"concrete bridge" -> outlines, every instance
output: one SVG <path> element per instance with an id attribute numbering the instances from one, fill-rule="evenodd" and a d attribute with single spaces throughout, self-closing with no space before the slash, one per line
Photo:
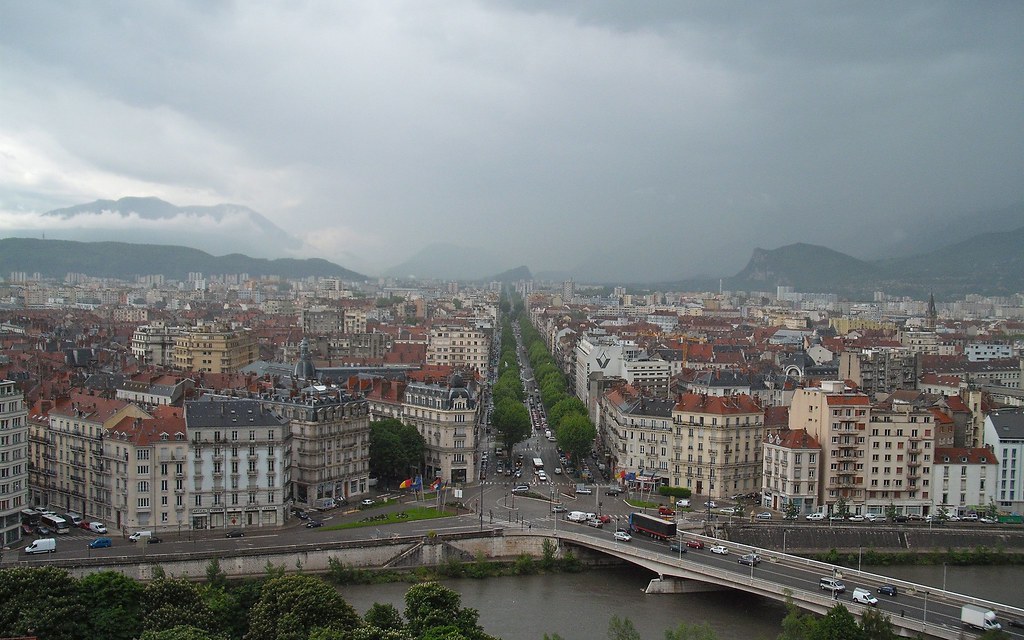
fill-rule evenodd
<path id="1" fill-rule="evenodd" d="M 637 538 L 627 544 L 607 537 L 569 530 L 556 532 L 559 542 L 607 554 L 647 569 L 658 575 L 648 585 L 647 593 L 683 593 L 716 589 L 738 589 L 779 601 L 790 599 L 800 608 L 822 614 L 826 613 L 840 601 L 858 618 L 870 607 L 851 601 L 853 587 L 865 587 L 878 596 L 878 609 L 889 616 L 895 629 L 901 636 L 912 637 L 921 634 L 927 637 L 957 639 L 974 637 L 977 633 L 963 628 L 960 622 L 960 609 L 963 604 L 976 604 L 996 611 L 1010 637 L 1024 638 L 1021 629 L 1007 626 L 1007 619 L 1024 620 L 1024 609 L 866 572 L 848 569 L 770 550 L 688 533 L 684 538 L 704 541 L 705 550 L 687 549 L 687 553 L 667 552 L 668 546 L 644 544 Z M 820 577 L 837 577 L 845 583 L 848 591 L 837 596 L 819 588 Z M 899 595 L 894 598 L 876 594 L 877 586 L 888 583 L 897 587 Z M 737 561 L 743 554 L 757 553 L 762 561 L 756 566 L 743 565 Z M 707 550 L 715 544 L 725 544 L 729 555 L 712 554 Z M 521 532 L 508 532 L 517 537 Z"/>

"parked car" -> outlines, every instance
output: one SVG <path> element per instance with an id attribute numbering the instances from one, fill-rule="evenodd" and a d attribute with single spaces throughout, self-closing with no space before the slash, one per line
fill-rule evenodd
<path id="1" fill-rule="evenodd" d="M 162 538 L 155 536 L 150 536 L 147 541 L 148 544 L 157 544 L 163 542 Z"/>
<path id="2" fill-rule="evenodd" d="M 807 515 L 805 520 L 812 521 L 819 521 L 824 520 L 825 516 L 823 513 L 818 512 L 814 512 Z"/>
<path id="3" fill-rule="evenodd" d="M 554 474 L 558 475 L 562 474 L 562 470 L 561 467 L 555 467 L 553 470 Z"/>
<path id="4" fill-rule="evenodd" d="M 728 555 L 728 550 L 725 546 L 721 545 L 716 545 L 709 548 L 712 553 L 722 555 Z"/>
<path id="5" fill-rule="evenodd" d="M 757 566 L 761 561 L 760 557 L 756 554 L 745 554 L 739 558 L 738 563 L 751 566 Z"/>
<path id="6" fill-rule="evenodd" d="M 602 528 L 603 524 L 599 519 L 594 518 L 586 520 L 586 524 L 592 527 L 598 528 Z"/>
<path id="7" fill-rule="evenodd" d="M 658 514 L 664 516 L 674 516 L 676 511 L 666 506 L 658 506 Z"/>
<path id="8" fill-rule="evenodd" d="M 364 498 L 366 499 L 362 499 L 360 505 L 363 507 L 367 507 L 372 506 L 376 503 L 373 499 L 369 498 Z"/>
<path id="9" fill-rule="evenodd" d="M 771 520 L 773 516 L 771 512 L 766 511 L 756 514 L 755 518 L 759 520 Z"/>
<path id="10" fill-rule="evenodd" d="M 565 505 L 559 504 L 554 504 L 556 505 L 552 505 L 551 510 L 554 513 L 562 513 L 567 511 L 567 509 Z"/>
<path id="11" fill-rule="evenodd" d="M 112 546 L 112 542 L 111 538 L 107 537 L 100 537 L 93 540 L 88 544 L 88 548 L 91 549 L 104 548 Z"/>
<path id="12" fill-rule="evenodd" d="M 529 492 L 530 488 L 528 484 L 519 484 L 512 489 L 512 493 L 525 493 Z"/>
<path id="13" fill-rule="evenodd" d="M 689 540 L 685 543 L 687 547 L 697 549 L 705 549 L 705 543 L 700 540 Z"/>
<path id="14" fill-rule="evenodd" d="M 879 586 L 877 590 L 879 594 L 895 597 L 898 595 L 898 590 L 896 586 L 891 584 L 884 584 Z"/>
<path id="15" fill-rule="evenodd" d="M 819 581 L 819 589 L 832 592 L 833 594 L 845 592 L 846 588 L 845 584 L 841 581 L 835 578 L 827 577 L 822 577 Z"/>
<path id="16" fill-rule="evenodd" d="M 704 506 L 708 508 L 715 508 L 718 506 L 716 501 L 711 500 L 704 502 Z"/>
<path id="17" fill-rule="evenodd" d="M 300 519 L 305 520 L 309 518 L 308 514 L 302 509 L 293 509 L 292 514 Z"/>
<path id="18" fill-rule="evenodd" d="M 620 531 L 616 531 L 614 534 L 614 539 L 617 541 L 626 542 L 630 542 L 632 538 L 628 533 Z"/>
<path id="19" fill-rule="evenodd" d="M 225 535 L 226 538 L 237 538 L 244 537 L 244 532 L 240 529 L 235 529 L 228 531 Z"/>
<path id="20" fill-rule="evenodd" d="M 998 523 L 998 520 L 985 516 L 981 517 L 977 520 L 981 523 L 988 524 L 994 524 Z"/>
<path id="21" fill-rule="evenodd" d="M 855 514 L 846 519 L 851 522 L 862 522 L 866 519 L 863 515 L 859 514 Z"/>
<path id="22" fill-rule="evenodd" d="M 688 499 L 682 498 L 678 500 L 675 502 L 676 506 L 681 508 L 684 507 L 689 507 L 690 505 L 690 500 Z"/>

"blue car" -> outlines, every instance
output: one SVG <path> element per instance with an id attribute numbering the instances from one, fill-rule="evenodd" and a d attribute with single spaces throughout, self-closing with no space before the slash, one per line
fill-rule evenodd
<path id="1" fill-rule="evenodd" d="M 111 538 L 107 537 L 101 537 L 93 540 L 89 543 L 88 548 L 93 549 L 110 547 L 112 546 L 112 542 Z"/>

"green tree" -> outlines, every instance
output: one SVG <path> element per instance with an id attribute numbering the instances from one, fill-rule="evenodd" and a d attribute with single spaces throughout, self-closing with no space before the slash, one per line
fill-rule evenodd
<path id="1" fill-rule="evenodd" d="M 405 616 L 408 631 L 414 638 L 442 638 L 455 634 L 455 638 L 465 638 L 469 640 L 485 640 L 490 637 L 485 634 L 478 624 L 479 613 L 474 609 L 461 607 L 461 598 L 458 593 L 435 582 L 426 582 L 410 587 L 405 596 Z"/>
<path id="2" fill-rule="evenodd" d="M 616 615 L 613 615 L 608 626 L 608 636 L 609 640 L 642 640 L 641 635 L 632 622 L 628 617 L 620 618 Z"/>
<path id="3" fill-rule="evenodd" d="M 81 621 L 85 618 L 86 612 L 79 597 L 79 588 L 74 578 L 65 570 L 54 567 L 37 567 L 27 568 L 13 567 L 0 570 L 0 629 L 5 635 L 14 636 L 34 635 L 42 638 L 62 640 L 71 640 L 81 637 L 82 629 Z"/>
<path id="4" fill-rule="evenodd" d="M 85 609 L 87 634 L 88 637 L 131 640 L 139 637 L 142 632 L 141 615 L 141 603 L 143 588 L 139 582 L 114 571 L 103 571 L 90 574 L 80 579 L 77 584 L 81 602 Z"/>
<path id="5" fill-rule="evenodd" d="M 220 634 L 214 634 L 202 629 L 189 625 L 180 625 L 167 629 L 158 631 L 150 630 L 145 631 L 140 637 L 140 640 L 228 640 L 228 637 Z"/>
<path id="6" fill-rule="evenodd" d="M 684 622 L 680 622 L 677 628 L 665 631 L 665 640 L 718 640 L 718 636 L 707 622 L 691 625 Z"/>
<path id="7" fill-rule="evenodd" d="M 405 623 L 400 613 L 396 607 L 390 604 L 374 603 L 363 617 L 364 621 L 369 625 L 382 629 L 401 630 L 405 628 Z"/>
<path id="8" fill-rule="evenodd" d="M 986 506 L 984 515 L 988 517 L 994 519 L 998 519 L 999 511 L 993 497 Z"/>
<path id="9" fill-rule="evenodd" d="M 421 469 L 425 448 L 424 439 L 415 428 L 396 419 L 386 419 L 370 423 L 370 463 L 371 473 L 377 476 L 385 486 L 390 486 L 396 479 L 400 482 L 409 476 L 410 469 Z"/>
<path id="10" fill-rule="evenodd" d="M 509 399 L 504 399 L 496 402 L 491 419 L 492 426 L 507 453 L 510 453 L 514 445 L 528 438 L 531 432 L 531 421 L 529 412 L 523 404 Z"/>
<path id="11" fill-rule="evenodd" d="M 183 579 L 174 579 L 160 578 L 148 584 L 144 589 L 142 597 L 143 628 L 148 631 L 160 631 L 169 630 L 179 626 L 192 626 L 209 632 L 215 628 L 213 616 L 203 598 L 199 585 Z"/>
<path id="12" fill-rule="evenodd" d="M 570 415 L 563 419 L 557 430 L 558 443 L 566 451 L 571 454 L 570 458 L 575 462 L 584 459 L 587 453 L 591 450 L 596 434 L 596 430 L 593 424 L 587 417 L 579 415 Z"/>
<path id="13" fill-rule="evenodd" d="M 863 614 L 860 622 L 860 626 L 864 633 L 864 640 L 895 640 L 898 636 L 891 622 L 890 618 L 877 609 L 869 608 Z"/>
<path id="14" fill-rule="evenodd" d="M 332 586 L 317 577 L 299 574 L 271 578 L 263 586 L 260 597 L 251 611 L 249 631 L 245 636 L 245 640 L 305 640 L 313 629 L 320 628 L 349 631 L 361 626 L 362 621 L 355 611 Z"/>
<path id="15" fill-rule="evenodd" d="M 577 397 L 565 397 L 549 409 L 548 416 L 551 425 L 559 425 L 565 416 L 574 414 L 587 416 L 587 407 Z"/>
<path id="16" fill-rule="evenodd" d="M 792 519 L 796 519 L 799 514 L 799 510 L 794 501 L 791 500 L 786 503 L 784 514 L 787 518 Z"/>
<path id="17" fill-rule="evenodd" d="M 840 496 L 834 506 L 833 514 L 840 516 L 844 519 L 848 518 L 850 514 L 849 510 L 849 506 L 847 501 L 844 496 Z"/>
<path id="18" fill-rule="evenodd" d="M 891 522 L 895 521 L 898 511 L 896 505 L 891 501 L 885 510 L 886 518 Z"/>
<path id="19" fill-rule="evenodd" d="M 786 601 L 787 615 L 783 618 L 782 625 L 782 630 L 778 637 L 778 640 L 810 640 L 818 622 L 812 614 L 804 613 L 795 605 L 791 598 L 791 592 L 786 591 Z"/>
<path id="20" fill-rule="evenodd" d="M 817 623 L 807 640 L 867 640 L 863 630 L 857 623 L 856 619 L 843 604 L 837 604 L 821 619 Z"/>

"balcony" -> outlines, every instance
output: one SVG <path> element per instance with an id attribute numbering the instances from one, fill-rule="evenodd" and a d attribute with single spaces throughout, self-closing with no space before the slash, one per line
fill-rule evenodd
<path id="1" fill-rule="evenodd" d="M 87 468 L 86 462 L 82 460 L 70 460 L 69 463 L 72 467 L 84 469 Z"/>
<path id="2" fill-rule="evenodd" d="M 69 450 L 72 451 L 81 453 L 85 453 L 87 449 L 83 446 L 79 445 L 69 445 Z"/>

